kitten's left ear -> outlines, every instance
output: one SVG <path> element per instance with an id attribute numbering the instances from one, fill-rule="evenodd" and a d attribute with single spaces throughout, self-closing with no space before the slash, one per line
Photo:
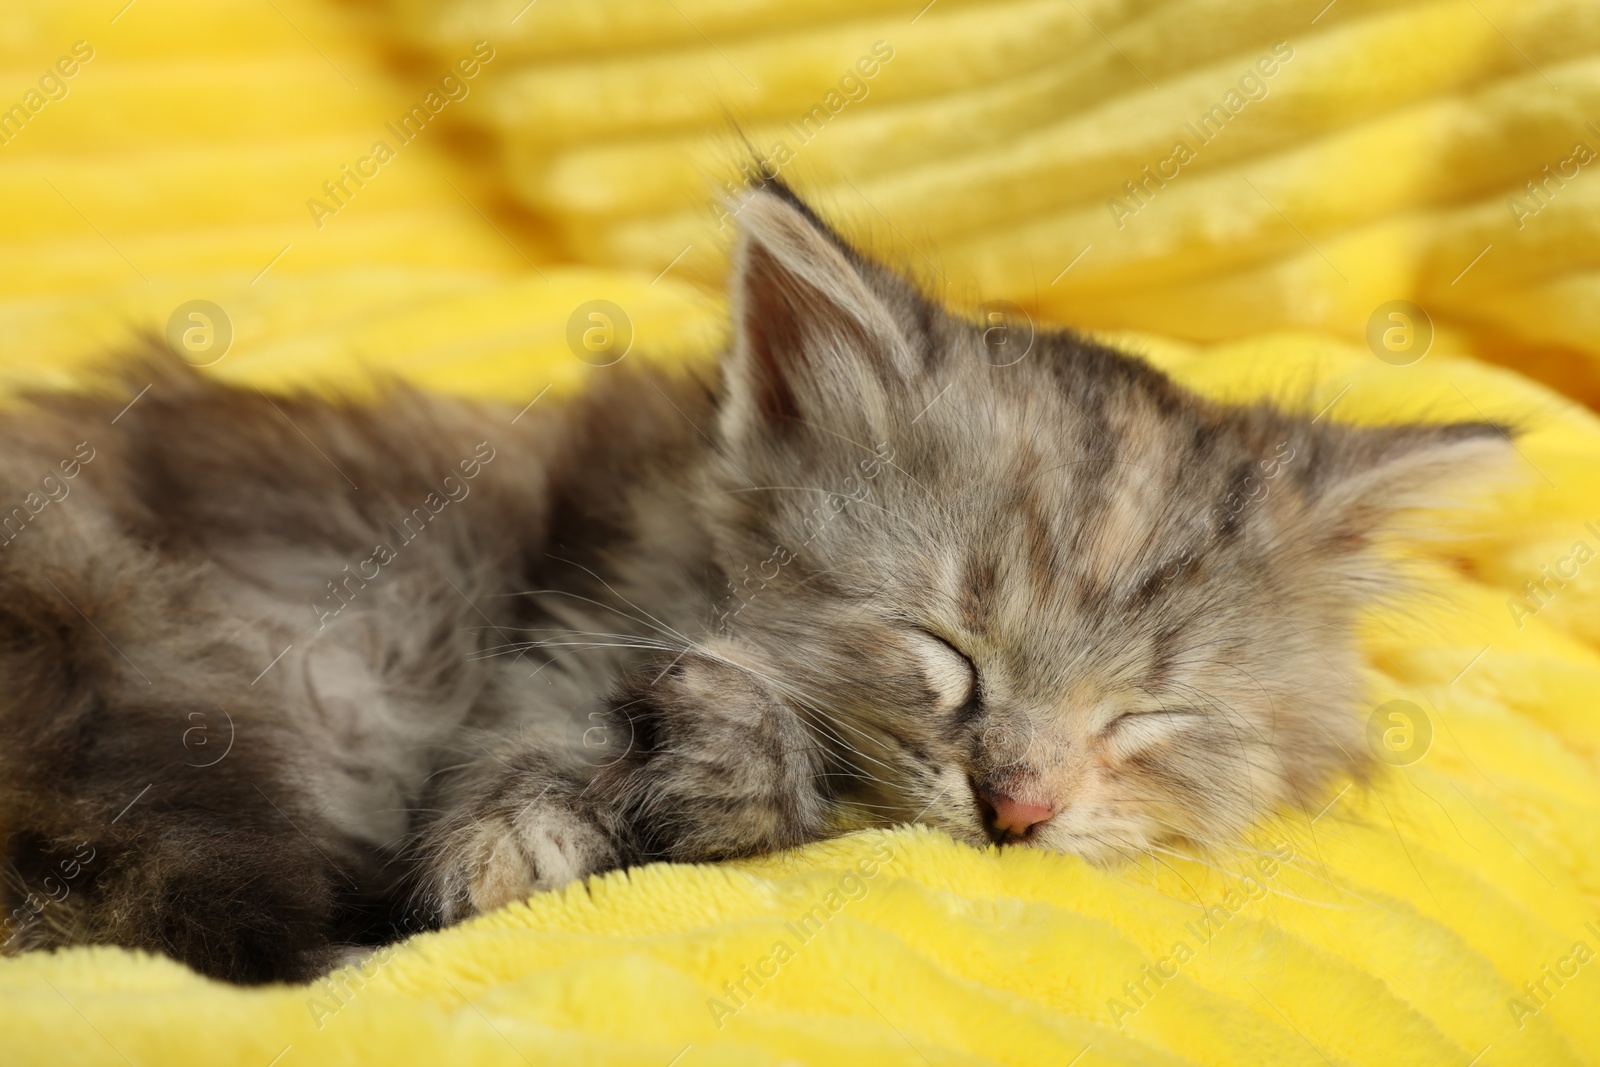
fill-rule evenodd
<path id="1" fill-rule="evenodd" d="M 757 436 L 787 435 L 809 425 L 864 421 L 869 425 L 881 425 L 888 390 L 914 373 L 912 354 L 891 312 L 872 287 L 853 253 L 790 195 L 761 191 L 753 193 L 738 213 L 742 232 L 735 252 L 731 299 L 734 328 L 732 350 L 725 366 L 726 391 L 721 418 L 724 438 L 737 444 Z"/>
<path id="2" fill-rule="evenodd" d="M 1338 543 L 1355 546 L 1364 545 L 1399 512 L 1451 503 L 1470 485 L 1505 477 L 1512 452 L 1506 430 L 1486 422 L 1363 428 L 1335 425 L 1316 427 L 1308 442 L 1310 452 L 1299 477 L 1309 491 L 1320 530 Z"/>

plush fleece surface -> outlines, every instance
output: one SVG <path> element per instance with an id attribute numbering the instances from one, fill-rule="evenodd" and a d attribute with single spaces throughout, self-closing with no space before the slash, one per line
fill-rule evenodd
<path id="1" fill-rule="evenodd" d="M 459 0 L 377 3 L 68 0 L 0 9 L 0 107 L 21 100 L 29 117 L 0 147 L 0 385 L 95 384 L 94 361 L 137 328 L 160 332 L 180 303 L 206 298 L 225 310 L 234 338 L 212 373 L 274 389 L 309 383 L 355 389 L 377 368 L 434 388 L 524 403 L 594 372 L 567 349 L 566 319 L 582 301 L 610 298 L 628 311 L 637 358 L 704 359 L 721 331 L 715 284 L 726 236 L 708 199 L 739 158 L 721 137 L 731 113 L 762 155 L 820 102 L 829 118 L 782 170 L 847 227 L 958 303 L 1003 296 L 1046 318 L 1099 327 L 1210 396 L 1270 397 L 1333 420 L 1500 418 L 1523 428 L 1511 475 L 1485 479 L 1451 512 L 1418 516 L 1406 538 L 1414 587 L 1363 624 L 1369 742 L 1385 761 L 1372 787 L 1333 788 L 1317 810 L 1271 819 L 1233 853 L 1147 856 L 1117 871 L 1020 849 L 976 851 L 922 829 L 869 832 L 788 854 L 716 867 L 658 866 L 611 874 L 397 946 L 312 986 L 239 990 L 203 980 L 165 959 L 88 948 L 0 961 L 0 1062 L 22 1064 L 624 1063 L 653 1065 L 826 1063 L 1542 1065 L 1600 1063 L 1600 424 L 1582 402 L 1595 400 L 1598 179 L 1574 144 L 1600 149 L 1600 11 L 1591 2 L 1471 3 L 1041 3 L 713 0 L 590 5 Z M 1122 192 L 1280 40 L 1295 52 L 1166 185 Z M 1373 309 L 1392 299 L 1422 304 L 1436 328 L 1430 344 L 1379 360 L 1365 337 Z M 388 132 L 482 38 L 496 53 L 409 143 Z M 334 204 L 322 188 L 388 138 L 395 156 Z M 94 55 L 35 109 L 26 94 L 80 40 Z M 894 47 L 859 100 L 844 95 L 840 77 L 880 39 Z"/>

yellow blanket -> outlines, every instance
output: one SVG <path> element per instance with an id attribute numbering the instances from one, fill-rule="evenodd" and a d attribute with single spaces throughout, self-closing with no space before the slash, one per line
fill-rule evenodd
<path id="1" fill-rule="evenodd" d="M 270 388 L 315 380 L 358 389 L 366 368 L 391 369 L 434 388 L 524 401 L 593 372 L 567 349 L 566 318 L 584 300 L 612 299 L 634 322 L 636 358 L 689 359 L 713 351 L 720 329 L 721 181 L 766 165 L 957 305 L 1006 296 L 1047 318 L 1100 328 L 1215 397 L 1272 397 L 1346 421 L 1495 417 L 1523 424 L 1521 478 L 1423 526 L 1413 544 L 1427 594 L 1366 624 L 1371 743 L 1387 764 L 1373 789 L 1334 790 L 1323 808 L 1263 825 L 1236 854 L 1096 871 L 1069 857 L 967 849 L 922 829 L 863 834 L 787 855 L 720 867 L 655 867 L 607 876 L 396 947 L 312 987 L 243 991 L 209 983 L 164 960 L 94 949 L 0 961 L 0 1064 L 590 1063 L 1565 1064 L 1600 1059 L 1600 423 L 1575 400 L 1600 401 L 1600 165 L 1600 52 L 1600 9 L 1590 0 L 1391 4 L 1208 0 L 934 0 L 679 0 L 595 5 L 519 0 L 396 0 L 388 7 L 305 0 L 62 0 L 0 8 L 1 107 L 0 180 L 0 385 L 74 384 L 97 355 L 138 328 L 160 333 L 189 300 L 215 303 L 230 334 L 192 335 L 191 360 Z M 1478 359 L 1520 367 L 1560 393 Z"/>

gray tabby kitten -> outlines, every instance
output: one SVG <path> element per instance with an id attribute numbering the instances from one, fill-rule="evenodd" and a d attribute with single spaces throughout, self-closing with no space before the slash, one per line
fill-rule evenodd
<path id="1" fill-rule="evenodd" d="M 794 846 L 860 826 L 922 821 L 972 845 L 1019 842 L 1106 863 L 1147 850 L 1221 843 L 1273 808 L 1317 803 L 1329 778 L 1363 771 L 1352 619 L 1388 582 L 1379 536 L 1399 511 L 1433 500 L 1439 482 L 1502 453 L 1500 431 L 1482 424 L 1358 428 L 1195 397 L 1143 363 L 1068 333 L 1040 334 L 1024 359 L 1002 367 L 980 331 L 849 247 L 788 191 L 773 184 L 743 206 L 733 281 L 734 338 L 715 389 L 680 376 L 614 367 L 573 400 L 502 410 L 395 389 L 374 405 L 269 397 L 150 361 L 119 397 L 37 396 L 0 426 L 0 729 L 0 824 L 7 833 L 9 948 L 97 942 L 156 950 L 234 982 L 308 978 L 417 922 L 450 923 L 586 875 L 649 860 L 708 861 Z"/>

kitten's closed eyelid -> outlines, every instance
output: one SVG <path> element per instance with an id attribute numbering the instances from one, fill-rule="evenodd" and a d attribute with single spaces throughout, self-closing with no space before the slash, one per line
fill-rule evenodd
<path id="1" fill-rule="evenodd" d="M 1119 733 L 1127 733 L 1137 730 L 1149 732 L 1171 725 L 1203 717 L 1201 712 L 1188 709 L 1162 710 L 1152 711 L 1134 711 L 1124 712 L 1114 717 L 1097 731 L 1100 739 L 1110 739 Z"/>
<path id="2" fill-rule="evenodd" d="M 939 708 L 946 710 L 954 710 L 966 707 L 976 699 L 979 691 L 978 673 L 972 659 L 948 641 L 928 631 L 918 631 L 914 645 L 922 661 L 923 671 Z"/>

